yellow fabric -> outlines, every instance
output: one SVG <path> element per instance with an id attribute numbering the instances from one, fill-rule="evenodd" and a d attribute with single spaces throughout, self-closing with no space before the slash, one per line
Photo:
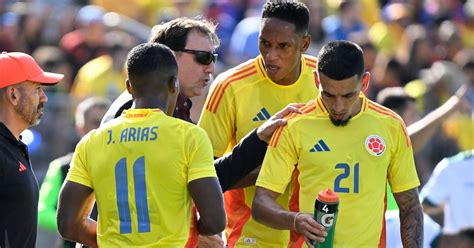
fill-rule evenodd
<path id="1" fill-rule="evenodd" d="M 102 6 L 105 9 L 110 12 L 116 12 L 124 15 L 134 19 L 150 26 L 152 26 L 157 24 L 160 12 L 161 9 L 172 5 L 171 1 L 142 0 L 121 0 L 119 5 L 116 0 L 92 0 L 91 3 L 93 4 Z"/>
<path id="2" fill-rule="evenodd" d="M 191 207 L 192 199 L 186 185 L 191 181 L 206 177 L 216 177 L 210 141 L 203 130 L 189 123 L 167 116 L 159 110 L 143 109 L 127 110 L 120 118 L 114 120 L 97 130 L 92 131 L 80 141 L 74 154 L 71 168 L 66 179 L 93 188 L 97 202 L 99 218 L 97 233 L 99 247 L 127 247 L 136 246 L 159 247 L 183 247 L 189 235 L 191 220 Z M 143 221 L 141 225 L 150 227 L 149 231 L 139 231 L 139 219 L 145 215 L 149 215 L 149 222 Z M 129 210 L 120 212 L 130 215 L 129 221 L 119 215 L 119 203 L 123 206 L 129 206 Z M 130 231 L 122 231 L 121 225 L 131 225 Z M 145 185 L 140 185 L 140 179 L 145 180 Z M 144 195 L 139 196 L 140 189 Z M 126 191 L 118 192 L 118 188 Z M 135 203 L 142 199 L 140 204 Z"/>
<path id="3" fill-rule="evenodd" d="M 119 96 L 125 89 L 125 80 L 126 78 L 123 71 L 118 72 L 113 70 L 112 65 L 112 57 L 109 55 L 103 55 L 86 63 L 79 71 L 75 79 L 71 93 L 72 95 L 81 99 L 90 96 L 101 96 L 112 100 Z"/>
<path id="4" fill-rule="evenodd" d="M 250 60 L 219 75 L 211 87 L 198 125 L 208 132 L 214 151 L 214 155 L 218 157 L 222 155 L 239 140 L 252 130 L 258 127 L 269 117 L 290 103 L 306 102 L 315 97 L 318 91 L 315 86 L 312 72 L 316 69 L 316 58 L 303 54 L 302 61 L 302 72 L 299 78 L 294 84 L 286 86 L 279 85 L 270 80 L 264 69 L 261 56 Z M 244 193 L 238 193 L 234 190 L 226 192 L 225 196 L 228 225 L 226 230 L 229 241 L 229 236 L 238 237 L 237 247 L 249 245 L 255 245 L 261 247 L 279 247 L 287 245 L 289 237 L 288 232 L 269 228 L 258 223 L 250 217 L 250 210 L 256 187 L 246 187 Z M 278 202 L 288 208 L 288 194 L 281 196 Z M 242 221 L 243 215 L 249 218 L 244 224 L 243 229 L 234 226 L 237 222 Z M 237 216 L 229 209 L 233 209 L 242 216 Z M 246 199 L 235 199 L 235 195 L 242 196 Z M 247 210 L 246 214 L 242 214 L 243 209 Z"/>
<path id="5" fill-rule="evenodd" d="M 470 150 L 474 149 L 474 121 L 472 115 L 469 113 L 459 113 L 449 118 L 444 124 L 443 122 L 443 127 L 447 135 L 453 138 L 457 141 L 460 150 Z"/>
<path id="6" fill-rule="evenodd" d="M 377 247 L 380 239 L 384 220 L 384 200 L 386 193 L 386 183 L 388 179 L 393 192 L 402 192 L 418 186 L 419 182 L 414 164 L 412 148 L 409 139 L 404 130 L 404 124 L 395 113 L 367 99 L 361 94 L 363 103 L 361 112 L 352 118 L 346 126 L 334 126 L 329 120 L 329 116 L 319 97 L 303 108 L 304 113 L 288 120 L 288 125 L 281 129 L 277 130 L 271 140 L 256 185 L 280 193 L 284 192 L 292 178 L 293 172 L 299 171 L 296 184 L 300 186 L 298 194 L 299 202 L 299 211 L 313 214 L 315 198 L 321 190 L 329 188 L 335 191 L 339 196 L 339 210 L 335 232 L 334 247 Z M 366 146 L 366 139 L 375 134 L 385 142 L 385 149 L 379 156 L 371 154 Z"/>

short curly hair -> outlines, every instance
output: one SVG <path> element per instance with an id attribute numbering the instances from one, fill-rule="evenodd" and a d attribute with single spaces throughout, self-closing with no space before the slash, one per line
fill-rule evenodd
<path id="1" fill-rule="evenodd" d="M 262 12 L 262 18 L 277 18 L 290 23 L 294 24 L 296 32 L 305 35 L 308 33 L 310 15 L 308 7 L 305 4 L 295 0 L 269 0 L 264 4 Z"/>

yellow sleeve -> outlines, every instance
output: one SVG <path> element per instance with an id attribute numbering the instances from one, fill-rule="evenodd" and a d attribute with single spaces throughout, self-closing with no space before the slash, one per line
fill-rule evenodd
<path id="1" fill-rule="evenodd" d="M 290 134 L 288 126 L 277 129 L 270 142 L 256 183 L 256 186 L 262 187 L 282 194 L 285 192 L 287 186 L 291 180 L 292 175 L 298 160 L 298 156 L 294 141 Z"/>
<path id="2" fill-rule="evenodd" d="M 214 156 L 219 157 L 223 155 L 234 138 L 235 122 L 235 108 L 233 104 L 233 96 L 232 91 L 227 83 L 226 76 L 221 74 L 211 86 L 202 112 L 198 124 L 198 126 L 204 129 L 207 133 L 210 139 L 213 148 Z"/>
<path id="3" fill-rule="evenodd" d="M 400 122 L 394 132 L 394 139 L 396 146 L 395 152 L 392 157 L 389 167 L 388 172 L 388 177 L 393 194 L 405 191 L 416 187 L 420 185 L 414 161 L 413 151 L 410 139 L 407 132 L 404 124 Z"/>
<path id="4" fill-rule="evenodd" d="M 66 180 L 72 181 L 83 185 L 92 188 L 92 184 L 91 179 L 89 174 L 89 170 L 87 162 L 86 149 L 87 151 L 87 145 L 90 135 L 94 131 L 90 131 L 89 134 L 82 138 L 76 147 L 72 160 L 69 171 L 66 177 Z"/>
<path id="5" fill-rule="evenodd" d="M 195 126 L 189 131 L 186 137 L 189 137 L 189 142 L 187 142 L 187 154 L 186 154 L 189 159 L 188 170 L 188 183 L 193 180 L 206 177 L 217 177 L 216 172 L 214 166 L 214 160 L 212 152 L 212 147 L 210 142 L 204 130 Z"/>

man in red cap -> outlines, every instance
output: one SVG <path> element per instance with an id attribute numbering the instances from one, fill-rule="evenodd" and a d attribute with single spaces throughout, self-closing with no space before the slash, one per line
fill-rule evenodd
<path id="1" fill-rule="evenodd" d="M 26 145 L 21 140 L 21 132 L 30 127 L 38 124 L 43 113 L 44 105 L 48 99 L 41 85 L 52 85 L 57 83 L 62 79 L 63 75 L 43 71 L 31 56 L 23 53 L 15 52 L 3 52 L 0 56 L 0 247 L 35 247 L 37 227 L 38 187 L 37 181 L 32 169 Z"/>

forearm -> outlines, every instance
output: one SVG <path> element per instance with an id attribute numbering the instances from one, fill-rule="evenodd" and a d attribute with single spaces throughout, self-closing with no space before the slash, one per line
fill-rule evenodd
<path id="1" fill-rule="evenodd" d="M 218 182 L 215 177 L 207 177 L 198 179 L 188 182 L 188 188 L 192 198 L 199 213 L 200 217 L 197 224 L 197 229 L 200 235 L 213 235 L 222 232 L 225 227 L 226 222 L 226 218 L 221 190 Z"/>
<path id="2" fill-rule="evenodd" d="M 399 215 L 400 221 L 400 229 L 402 241 L 404 247 L 422 247 L 423 243 L 423 213 L 421 205 L 418 199 L 418 194 L 415 188 L 409 191 L 398 193 L 395 195 L 400 211 Z"/>
<path id="3" fill-rule="evenodd" d="M 455 112 L 456 108 L 460 101 L 459 97 L 453 95 L 448 101 L 438 108 L 428 114 L 420 120 L 412 124 L 407 127 L 407 131 L 409 135 L 413 145 L 414 154 L 415 153 L 419 152 L 427 143 L 432 137 L 438 129 L 439 125 L 445 120 L 453 113 Z"/>
<path id="4" fill-rule="evenodd" d="M 223 192 L 229 189 L 256 168 L 262 164 L 266 152 L 267 144 L 259 139 L 255 129 L 241 140 L 242 141 L 234 147 L 231 153 L 214 161 L 214 165 L 216 169 L 217 175 Z"/>
<path id="5" fill-rule="evenodd" d="M 86 219 L 76 225 L 77 228 L 72 232 L 70 233 L 70 237 L 63 237 L 66 239 L 78 242 L 83 244 L 89 247 L 98 247 L 97 240 L 97 222 L 89 218 Z"/>
<path id="6" fill-rule="evenodd" d="M 275 229 L 286 230 L 290 230 L 294 229 L 294 220 L 297 213 L 288 211 L 281 207 L 275 200 L 268 196 L 263 194 L 259 194 L 259 197 L 255 197 L 253 202 L 252 209 L 252 217 L 258 222 L 265 225 Z"/>
<path id="7" fill-rule="evenodd" d="M 97 247 L 97 239 L 96 237 L 97 223 L 89 218 L 88 215 L 94 201 L 93 189 L 71 181 L 66 181 L 61 191 L 58 202 L 57 221 L 58 231 L 64 239 L 75 241 L 92 247 Z"/>

